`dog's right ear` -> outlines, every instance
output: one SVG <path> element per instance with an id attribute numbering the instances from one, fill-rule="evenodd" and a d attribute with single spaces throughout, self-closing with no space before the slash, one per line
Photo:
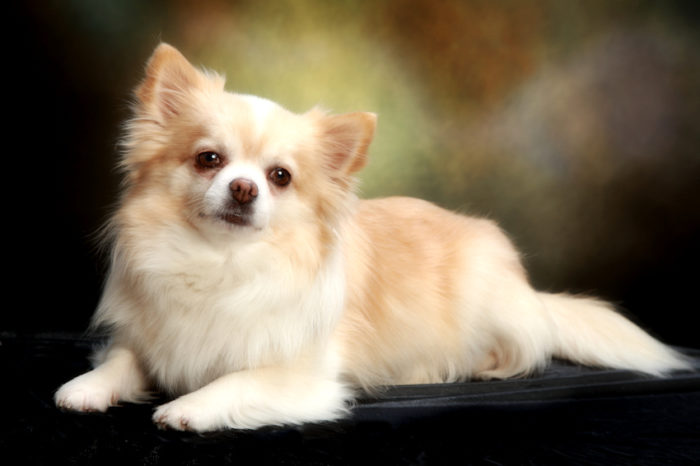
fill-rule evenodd
<path id="1" fill-rule="evenodd" d="M 165 122 L 181 113 L 187 103 L 187 98 L 191 90 L 213 84 L 212 79 L 198 70 L 175 48 L 165 43 L 162 43 L 156 47 L 146 66 L 146 76 L 135 92 L 139 109 L 159 121 Z M 223 87 L 223 81 L 219 84 Z"/>

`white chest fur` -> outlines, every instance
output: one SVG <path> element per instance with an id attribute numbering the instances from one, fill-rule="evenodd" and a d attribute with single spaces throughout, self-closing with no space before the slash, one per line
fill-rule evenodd
<path id="1" fill-rule="evenodd" d="M 344 297 L 343 261 L 340 252 L 331 253 L 317 270 L 301 267 L 273 245 L 261 242 L 219 250 L 202 243 L 188 241 L 186 250 L 181 242 L 148 240 L 150 244 L 132 252 L 130 261 L 121 263 L 117 254 L 96 319 L 116 326 L 116 339 L 122 339 L 138 353 L 145 368 L 161 388 L 175 393 L 193 390 L 228 372 L 272 364 L 282 364 L 299 356 L 311 347 L 324 344 L 342 312 Z"/>

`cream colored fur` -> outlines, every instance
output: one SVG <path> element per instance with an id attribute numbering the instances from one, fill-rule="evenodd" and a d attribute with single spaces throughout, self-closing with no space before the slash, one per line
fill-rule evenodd
<path id="1" fill-rule="evenodd" d="M 630 369 L 656 375 L 687 367 L 684 359 L 602 303 L 592 299 L 540 293 L 531 288 L 514 247 L 493 222 L 453 214 L 424 201 L 402 198 L 361 201 L 353 195 L 353 174 L 364 166 L 376 119 L 371 113 L 329 115 L 317 109 L 298 116 L 265 99 L 225 92 L 221 77 L 194 69 L 178 51 L 163 43 L 155 51 L 136 94 L 135 115 L 127 126 L 122 164 L 127 182 L 121 202 L 108 228 L 112 250 L 111 270 L 93 324 L 110 330 L 112 337 L 109 347 L 99 354 L 95 369 L 63 385 L 55 395 L 58 407 L 81 411 L 102 411 L 119 403 L 144 401 L 150 390 L 162 390 L 176 397 L 155 411 L 154 421 L 164 427 L 200 431 L 331 420 L 343 415 L 356 390 L 391 384 L 422 383 L 520 376 L 542 369 L 554 355 L 586 364 Z M 231 207 L 232 180 L 245 178 L 256 185 L 255 199 L 248 210 Z M 199 154 L 216 153 L 222 163 L 214 168 L 202 165 Z M 291 182 L 285 186 L 272 181 L 279 167 L 291 174 Z"/>

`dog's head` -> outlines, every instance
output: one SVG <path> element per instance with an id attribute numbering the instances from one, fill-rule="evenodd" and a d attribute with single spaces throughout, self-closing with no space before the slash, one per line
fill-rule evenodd
<path id="1" fill-rule="evenodd" d="M 225 92 L 223 77 L 196 69 L 172 46 L 160 44 L 147 64 L 145 79 L 136 90 L 134 117 L 127 125 L 122 164 L 127 174 L 126 202 L 142 206 L 143 216 L 157 216 L 163 221 L 184 221 L 205 232 L 233 233 L 239 236 L 257 232 L 278 231 L 290 223 L 322 223 L 331 225 L 346 203 L 352 184 L 352 175 L 365 165 L 367 151 L 376 123 L 375 115 L 368 113 L 330 115 L 315 109 L 304 114 L 295 114 L 268 100 L 252 96 Z"/>

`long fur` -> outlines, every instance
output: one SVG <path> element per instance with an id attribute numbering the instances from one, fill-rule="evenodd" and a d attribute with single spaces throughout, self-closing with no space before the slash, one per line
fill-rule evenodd
<path id="1" fill-rule="evenodd" d="M 531 288 L 514 246 L 493 222 L 453 214 L 424 201 L 406 198 L 358 200 L 353 193 L 354 173 L 364 166 L 377 119 L 370 113 L 331 115 L 317 109 L 298 116 L 265 99 L 224 92 L 222 77 L 196 69 L 175 49 L 162 43 L 150 59 L 143 83 L 137 88 L 133 118 L 127 123 L 121 164 L 126 176 L 121 202 L 110 223 L 111 269 L 92 325 L 110 330 L 110 346 L 98 355 L 96 369 L 65 384 L 56 394 L 56 404 L 65 409 L 99 412 L 119 403 L 145 400 L 150 389 L 163 390 L 177 398 L 155 410 L 154 421 L 164 427 L 200 431 L 329 420 L 342 416 L 357 389 L 371 390 L 387 384 L 428 383 L 528 375 L 543 368 L 554 355 L 589 365 L 623 368 L 656 375 L 688 367 L 682 356 L 660 343 L 602 302 L 593 299 L 540 293 Z M 256 199 L 249 207 L 231 202 L 233 179 L 244 179 L 256 186 Z M 221 163 L 213 169 L 198 162 L 198 153 L 216 153 Z M 278 167 L 292 174 L 289 185 L 277 185 L 271 179 Z"/>

